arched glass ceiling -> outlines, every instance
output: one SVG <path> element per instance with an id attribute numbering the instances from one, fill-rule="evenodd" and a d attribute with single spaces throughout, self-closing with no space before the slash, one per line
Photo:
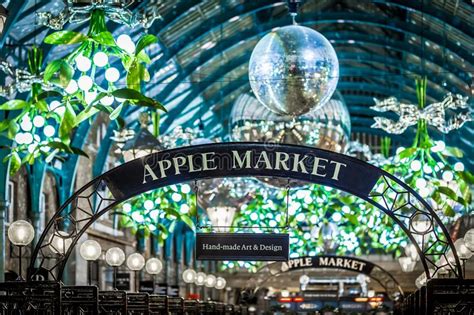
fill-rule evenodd
<path id="1" fill-rule="evenodd" d="M 417 1 L 407 0 L 320 0 L 305 0 L 297 19 L 299 23 L 314 28 L 325 35 L 333 43 L 341 63 L 341 76 L 338 88 L 343 94 L 351 114 L 354 131 L 381 133 L 370 128 L 375 113 L 368 108 L 373 105 L 372 97 L 396 96 L 405 101 L 415 102 L 414 77 L 423 74 L 428 75 L 428 102 L 439 101 L 448 90 L 471 96 L 474 54 L 474 8 L 468 1 L 450 0 Z M 241 94 L 250 90 L 247 77 L 247 64 L 252 50 L 259 39 L 271 30 L 291 23 L 284 1 L 266 0 L 253 1 L 237 0 L 192 0 L 162 1 L 146 0 L 134 5 L 134 9 L 152 5 L 158 6 L 162 19 L 156 21 L 148 31 L 159 36 L 160 42 L 150 54 L 153 60 L 151 82 L 147 86 L 147 95 L 164 101 L 169 111 L 162 119 L 162 131 L 167 131 L 178 125 L 197 126 L 202 122 L 207 134 L 225 136 L 228 132 L 227 123 L 233 101 Z M 6 27 L 1 53 L 20 63 L 24 58 L 25 45 L 40 43 L 51 30 L 35 25 L 35 11 L 59 12 L 65 4 L 60 0 L 42 0 L 6 1 L 13 24 Z M 471 139 L 474 133 L 473 123 L 468 123 L 464 128 L 447 136 L 463 149 L 469 157 L 474 153 Z M 115 34 L 126 33 L 136 37 L 143 30 L 134 30 L 110 22 Z M 68 48 L 51 48 L 45 45 L 49 60 L 63 56 Z M 137 113 L 130 112 L 125 120 L 131 124 L 136 120 Z M 68 29 L 83 29 L 84 25 L 66 25 Z"/>

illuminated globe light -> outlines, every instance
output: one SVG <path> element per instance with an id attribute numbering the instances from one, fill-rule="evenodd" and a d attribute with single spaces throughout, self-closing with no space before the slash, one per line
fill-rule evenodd
<path id="1" fill-rule="evenodd" d="M 131 204 L 127 203 L 125 203 L 124 205 L 123 203 L 122 209 L 126 212 L 128 213 L 129 212 L 133 209 L 132 208 Z"/>
<path id="2" fill-rule="evenodd" d="M 152 210 L 154 207 L 155 206 L 153 201 L 148 199 L 148 201 L 147 199 L 144 203 L 144 208 L 147 210 Z"/>
<path id="3" fill-rule="evenodd" d="M 215 288 L 219 290 L 224 289 L 226 286 L 226 281 L 225 279 L 221 277 L 217 277 L 216 281 Z"/>
<path id="4" fill-rule="evenodd" d="M 418 160 L 413 160 L 410 165 L 410 167 L 413 171 L 417 171 L 421 170 L 422 165 L 420 161 Z"/>
<path id="5" fill-rule="evenodd" d="M 23 143 L 25 144 L 29 144 L 33 142 L 33 135 L 30 133 L 24 133 L 23 136 Z"/>
<path id="6" fill-rule="evenodd" d="M 196 279 L 196 272 L 192 269 L 187 269 L 183 271 L 182 276 L 184 282 L 187 283 L 194 283 Z"/>
<path id="7" fill-rule="evenodd" d="M 178 202 L 182 200 L 182 198 L 181 194 L 177 193 L 173 193 L 172 196 L 172 200 L 176 202 Z"/>
<path id="8" fill-rule="evenodd" d="M 251 212 L 250 218 L 253 222 L 254 221 L 258 220 L 258 214 L 254 212 L 252 214 Z"/>
<path id="9" fill-rule="evenodd" d="M 104 52 L 100 51 L 94 55 L 93 60 L 94 64 L 99 67 L 103 67 L 107 65 L 108 63 L 108 56 Z"/>
<path id="10" fill-rule="evenodd" d="M 181 187 L 181 192 L 187 194 L 191 192 L 191 189 L 190 185 L 186 184 L 183 184 Z"/>
<path id="11" fill-rule="evenodd" d="M 87 240 L 81 244 L 80 249 L 80 254 L 82 258 L 88 261 L 93 261 L 97 260 L 100 256 L 102 252 L 102 250 L 101 246 L 97 241 L 93 240 Z"/>
<path id="12" fill-rule="evenodd" d="M 78 80 L 78 86 L 81 90 L 85 91 L 89 91 L 92 87 L 93 86 L 93 82 L 92 78 L 86 75 L 82 75 Z"/>
<path id="13" fill-rule="evenodd" d="M 154 275 L 158 274 L 162 271 L 163 267 L 163 264 L 159 259 L 155 258 L 151 258 L 146 261 L 146 263 L 145 268 L 147 273 Z"/>
<path id="14" fill-rule="evenodd" d="M 470 249 L 472 251 L 474 251 L 474 228 L 473 228 L 469 230 L 468 230 L 464 236 L 464 240 L 466 247 Z"/>
<path id="15" fill-rule="evenodd" d="M 29 153 L 33 153 L 36 149 L 38 145 L 35 143 L 33 143 L 28 146 L 28 151 Z"/>
<path id="16" fill-rule="evenodd" d="M 108 106 L 112 105 L 115 99 L 114 96 L 110 95 L 108 95 L 101 98 L 100 103 L 103 105 Z"/>
<path id="17" fill-rule="evenodd" d="M 205 284 L 206 280 L 207 277 L 205 273 L 201 272 L 198 272 L 196 275 L 195 284 L 199 286 L 203 286 Z"/>
<path id="18" fill-rule="evenodd" d="M 422 189 L 426 187 L 427 183 L 425 179 L 423 178 L 418 178 L 416 181 L 415 185 L 418 189 Z"/>
<path id="19" fill-rule="evenodd" d="M 124 50 L 130 54 L 132 54 L 135 50 L 135 45 L 131 38 L 127 35 L 125 34 L 121 34 L 117 39 L 117 45 Z"/>
<path id="20" fill-rule="evenodd" d="M 455 246 L 457 252 L 460 259 L 470 259 L 473 255 L 473 253 L 467 246 L 464 239 L 462 237 L 454 242 L 454 246 Z"/>
<path id="21" fill-rule="evenodd" d="M 73 94 L 78 91 L 78 86 L 77 82 L 73 79 L 71 80 L 70 80 L 65 90 L 68 94 Z"/>
<path id="22" fill-rule="evenodd" d="M 396 154 L 398 155 L 399 154 L 404 150 L 405 150 L 405 147 L 398 147 L 396 150 Z"/>
<path id="23" fill-rule="evenodd" d="M 443 180 L 448 182 L 452 181 L 454 177 L 452 172 L 450 171 L 444 171 L 442 175 Z"/>
<path id="24" fill-rule="evenodd" d="M 19 220 L 11 223 L 8 229 L 8 238 L 10 242 L 17 246 L 27 246 L 33 241 L 35 233 L 33 226 L 28 222 L 24 220 Z"/>
<path id="25" fill-rule="evenodd" d="M 454 169 L 455 171 L 460 172 L 464 171 L 465 168 L 463 163 L 461 162 L 457 162 L 456 164 L 455 162 Z"/>
<path id="26" fill-rule="evenodd" d="M 120 74 L 118 70 L 114 67 L 109 67 L 105 72 L 105 77 L 107 81 L 112 83 L 117 81 L 120 77 Z M 119 98 L 116 99 L 119 100 Z"/>
<path id="27" fill-rule="evenodd" d="M 278 114 L 296 116 L 309 112 L 325 104 L 330 98 L 334 92 L 338 81 L 339 67 L 337 56 L 331 44 L 324 36 L 310 28 L 296 25 L 291 25 L 274 30 L 262 38 L 257 44 L 252 53 L 249 63 L 249 80 L 254 94 L 261 103 L 270 110 Z"/>
<path id="28" fill-rule="evenodd" d="M 143 223 L 145 219 L 143 215 L 140 212 L 136 211 L 134 212 L 133 212 L 131 216 L 133 220 L 137 222 L 138 223 Z"/>
<path id="29" fill-rule="evenodd" d="M 53 137 L 56 131 L 54 127 L 51 125 L 47 125 L 43 128 L 43 132 L 46 137 Z"/>
<path id="30" fill-rule="evenodd" d="M 338 212 L 335 212 L 334 214 L 333 212 L 332 219 L 334 222 L 338 222 L 342 219 L 342 215 Z"/>
<path id="31" fill-rule="evenodd" d="M 28 116 L 24 116 L 21 122 L 20 121 L 20 126 L 23 131 L 29 131 L 31 130 L 33 126 L 29 117 Z"/>
<path id="32" fill-rule="evenodd" d="M 213 288 L 216 284 L 216 280 L 217 280 L 216 276 L 215 276 L 211 274 L 209 275 L 207 275 L 205 282 L 205 286 L 209 288 Z"/>
<path id="33" fill-rule="evenodd" d="M 295 216 L 297 217 L 295 217 L 298 222 L 301 222 L 305 220 L 305 215 L 304 213 L 300 213 Z"/>
<path id="34" fill-rule="evenodd" d="M 431 151 L 436 152 L 441 152 L 445 150 L 446 146 L 444 141 L 440 140 L 441 141 L 435 141 L 435 147 L 434 145 L 431 149 Z"/>
<path id="35" fill-rule="evenodd" d="M 184 214 L 185 214 L 189 213 L 190 207 L 186 204 L 182 204 L 180 207 L 180 212 Z"/>
<path id="36" fill-rule="evenodd" d="M 62 231 L 56 231 L 50 236 L 49 241 L 49 247 L 52 252 L 61 255 L 65 255 L 71 245 L 73 240 L 72 239 L 70 235 L 66 232 Z"/>
<path id="37" fill-rule="evenodd" d="M 426 163 L 423 167 L 423 172 L 427 174 L 431 174 L 432 172 L 432 168 L 427 164 Z"/>
<path id="38" fill-rule="evenodd" d="M 158 219 L 159 214 L 159 210 L 152 210 L 149 214 L 150 218 L 155 221 L 159 220 Z"/>
<path id="39" fill-rule="evenodd" d="M 115 247 L 113 247 L 107 250 L 105 258 L 106 262 L 109 266 L 116 267 L 121 266 L 125 260 L 125 254 L 121 248 Z"/>
<path id="40" fill-rule="evenodd" d="M 77 69 L 82 72 L 86 72 L 86 71 L 90 70 L 92 64 L 90 59 L 82 55 L 79 55 L 79 56 L 75 58 L 75 61 Z"/>
<path id="41" fill-rule="evenodd" d="M 61 106 L 61 103 L 59 101 L 55 100 L 56 101 L 52 101 L 49 105 L 48 104 L 49 110 L 54 111 Z"/>
<path id="42" fill-rule="evenodd" d="M 126 263 L 128 268 L 133 271 L 137 271 L 142 270 L 145 265 L 145 260 L 143 256 L 139 253 L 132 253 L 127 259 Z"/>
<path id="43" fill-rule="evenodd" d="M 305 275 L 301 275 L 303 276 L 300 276 L 299 281 L 301 285 L 305 285 L 309 284 L 310 280 L 309 276 Z"/>
<path id="44" fill-rule="evenodd" d="M 95 91 L 89 91 L 91 92 L 86 92 L 85 95 L 84 99 L 87 104 L 91 104 L 96 98 L 97 96 L 97 92 Z"/>
<path id="45" fill-rule="evenodd" d="M 15 142 L 18 144 L 24 144 L 24 133 L 19 132 L 19 134 L 18 132 L 15 136 Z"/>
<path id="46" fill-rule="evenodd" d="M 33 125 L 38 128 L 40 128 L 44 126 L 45 121 L 44 117 L 43 117 L 39 115 L 38 115 L 34 117 L 33 121 Z"/>

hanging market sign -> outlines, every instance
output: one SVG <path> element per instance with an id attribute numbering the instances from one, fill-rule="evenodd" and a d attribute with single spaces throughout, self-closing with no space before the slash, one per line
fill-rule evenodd
<path id="1" fill-rule="evenodd" d="M 159 152 L 129 162 L 105 174 L 104 178 L 109 189 L 117 200 L 123 200 L 149 190 L 179 183 L 208 178 L 257 176 L 264 177 L 277 177 L 322 184 L 328 186 L 340 189 L 361 197 L 367 197 L 381 175 L 381 170 L 359 160 L 345 155 L 310 147 L 289 145 L 270 145 L 263 143 L 218 143 L 205 145 L 181 147 L 176 149 Z"/>
<path id="2" fill-rule="evenodd" d="M 197 260 L 228 260 L 251 261 L 287 261 L 289 253 L 289 234 L 266 234 L 244 233 L 197 233 L 196 238 L 196 249 L 195 251 Z"/>
<path id="3" fill-rule="evenodd" d="M 286 272 L 300 269 L 313 268 L 328 268 L 341 269 L 358 272 L 369 275 L 375 266 L 375 265 L 368 261 L 362 260 L 354 257 L 336 256 L 326 255 L 324 256 L 310 256 L 304 257 L 294 258 L 282 263 L 280 272 Z"/>

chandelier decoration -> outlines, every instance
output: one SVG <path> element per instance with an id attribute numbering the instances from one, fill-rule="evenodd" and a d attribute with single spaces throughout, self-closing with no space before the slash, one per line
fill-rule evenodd
<path id="1" fill-rule="evenodd" d="M 370 127 L 375 128 L 379 128 L 391 134 L 401 134 L 405 132 L 408 127 L 416 125 L 418 121 L 422 120 L 427 122 L 441 132 L 446 134 L 453 130 L 461 128 L 467 122 L 473 120 L 471 111 L 468 107 L 467 98 L 459 94 L 453 94 L 449 93 L 443 101 L 431 104 L 426 107 L 419 109 L 419 105 L 400 103 L 397 98 L 392 97 L 382 100 L 374 99 L 376 104 L 370 108 L 379 112 L 386 112 L 390 111 L 396 113 L 399 117 L 398 122 L 384 117 L 374 117 L 375 123 Z M 448 111 L 464 110 L 467 109 L 466 111 L 455 113 L 451 118 L 447 119 Z"/>
<path id="2" fill-rule="evenodd" d="M 41 12 L 37 13 L 38 21 L 39 24 L 55 30 L 61 30 L 66 23 L 80 23 L 89 20 L 93 11 L 98 10 L 102 11 L 106 14 L 107 18 L 121 24 L 124 24 L 130 27 L 134 27 L 141 26 L 146 29 L 150 27 L 155 20 L 161 17 L 158 11 L 158 7 L 157 3 L 149 3 L 145 8 L 138 12 L 134 13 L 128 8 L 139 1 L 133 0 L 123 0 L 119 1 L 113 0 L 63 0 L 65 5 L 64 9 L 56 15 L 49 12 Z"/>

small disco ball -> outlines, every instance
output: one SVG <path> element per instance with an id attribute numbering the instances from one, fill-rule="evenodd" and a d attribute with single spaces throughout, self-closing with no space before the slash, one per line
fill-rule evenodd
<path id="1" fill-rule="evenodd" d="M 337 57 L 334 49 L 328 40 L 323 35 L 310 28 L 296 25 L 292 25 L 279 28 L 264 36 L 257 44 L 252 53 L 249 64 L 249 78 L 251 87 L 258 100 L 271 111 L 278 114 L 296 116 L 307 113 L 324 105 L 331 97 L 336 88 L 339 74 L 339 66 Z"/>
<path id="2" fill-rule="evenodd" d="M 296 118 L 277 115 L 260 105 L 254 97 L 247 94 L 241 95 L 234 104 L 231 114 L 231 136 L 233 141 L 287 144 L 303 145 L 327 150 L 339 153 L 346 153 L 350 144 L 351 124 L 349 112 L 340 93 L 336 92 L 323 108 L 311 112 Z M 271 178 L 258 178 L 271 186 L 280 187 L 285 187 L 288 183 L 287 179 Z M 292 182 L 289 186 L 303 186 L 303 182 Z"/>

